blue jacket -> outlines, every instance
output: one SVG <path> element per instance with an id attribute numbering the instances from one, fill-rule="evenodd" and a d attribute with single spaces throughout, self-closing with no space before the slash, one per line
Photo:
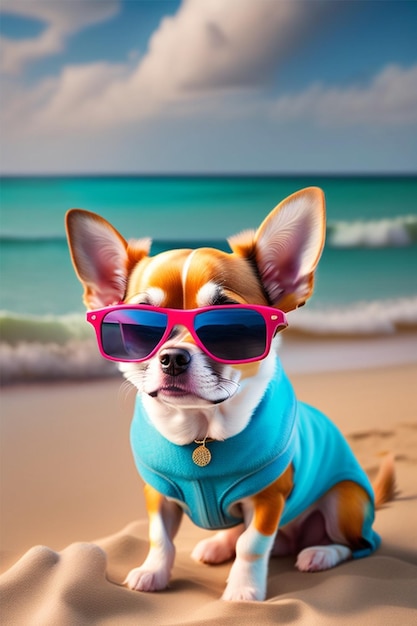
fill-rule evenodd
<path id="1" fill-rule="evenodd" d="M 372 488 L 366 475 L 357 462 L 346 441 L 337 428 L 319 410 L 297 401 L 291 385 L 277 359 L 276 374 L 246 428 L 240 433 L 224 441 L 214 441 L 207 444 L 212 456 L 211 462 L 203 468 L 193 463 L 192 454 L 196 447 L 196 443 L 180 446 L 172 443 L 160 434 L 151 423 L 138 394 L 131 430 L 131 443 L 137 468 L 143 480 L 165 496 L 178 502 L 197 526 L 210 529 L 220 529 L 235 526 L 243 521 L 237 512 L 231 513 L 233 504 L 260 491 L 276 480 L 292 462 L 294 470 L 294 487 L 286 503 L 280 524 L 282 526 L 294 519 L 340 480 L 350 480 L 359 484 L 368 492 L 371 502 L 363 527 L 364 549 L 356 552 L 355 557 L 365 556 L 378 547 L 380 540 L 372 528 L 374 513 Z"/>

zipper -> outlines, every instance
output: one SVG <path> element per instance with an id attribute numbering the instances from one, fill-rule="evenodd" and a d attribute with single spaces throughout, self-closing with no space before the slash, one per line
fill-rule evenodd
<path id="1" fill-rule="evenodd" d="M 207 488 L 210 488 L 210 482 L 206 481 L 194 480 L 193 483 L 194 501 L 196 508 L 197 525 L 206 529 L 217 529 L 225 527 L 225 521 L 221 512 L 217 510 L 213 511 L 212 509 L 213 501 L 218 507 L 217 500 L 214 493 L 211 499 L 206 497 Z M 204 486 L 204 482 L 206 482 L 206 489 Z"/>

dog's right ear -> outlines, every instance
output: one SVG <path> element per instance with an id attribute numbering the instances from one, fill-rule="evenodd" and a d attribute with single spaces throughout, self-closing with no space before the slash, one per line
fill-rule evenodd
<path id="1" fill-rule="evenodd" d="M 233 251 L 240 256 L 248 259 L 256 266 L 257 272 L 271 305 L 288 312 L 304 304 L 313 292 L 314 273 L 323 248 L 325 235 L 325 200 L 323 191 L 315 186 L 296 192 L 281 202 L 265 219 L 257 231 L 247 231 L 228 239 L 229 243 Z"/>
<path id="2" fill-rule="evenodd" d="M 88 309 L 94 309 L 114 304 L 123 300 L 125 294 L 129 272 L 134 265 L 149 253 L 150 243 L 149 239 L 126 241 L 111 224 L 97 214 L 78 209 L 72 209 L 66 213 L 66 230 L 72 261 L 77 275 L 84 287 L 84 301 Z"/>

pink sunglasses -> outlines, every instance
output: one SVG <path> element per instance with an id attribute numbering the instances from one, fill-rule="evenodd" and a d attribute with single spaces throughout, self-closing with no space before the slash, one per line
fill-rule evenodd
<path id="1" fill-rule="evenodd" d="M 120 304 L 87 312 L 87 321 L 94 326 L 100 352 L 107 359 L 125 362 L 140 362 L 151 358 L 160 348 L 169 337 L 175 326 L 180 325 L 187 328 L 197 346 L 213 360 L 223 363 L 243 363 L 255 361 L 265 358 L 270 351 L 272 339 L 277 332 L 287 327 L 288 323 L 284 312 L 267 306 L 239 304 L 204 307 L 190 310 L 163 308 L 146 305 Z"/>

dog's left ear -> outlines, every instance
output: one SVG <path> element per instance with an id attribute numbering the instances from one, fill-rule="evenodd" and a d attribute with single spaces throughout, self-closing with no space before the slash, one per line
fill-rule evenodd
<path id="1" fill-rule="evenodd" d="M 124 298 L 129 274 L 133 266 L 148 254 L 151 242 L 147 239 L 126 241 L 114 227 L 106 220 L 97 214 L 79 209 L 72 209 L 66 213 L 66 230 L 72 261 L 77 275 L 84 287 L 84 302 L 89 310 L 117 303 Z"/>
<path id="2" fill-rule="evenodd" d="M 293 194 L 280 203 L 267 217 L 256 232 L 251 231 L 229 238 L 229 244 L 235 253 L 255 263 L 265 291 L 269 298 L 271 305 L 289 311 L 303 305 L 313 292 L 314 272 L 322 252 L 325 236 L 325 202 L 323 190 L 315 187 L 310 187 Z"/>

